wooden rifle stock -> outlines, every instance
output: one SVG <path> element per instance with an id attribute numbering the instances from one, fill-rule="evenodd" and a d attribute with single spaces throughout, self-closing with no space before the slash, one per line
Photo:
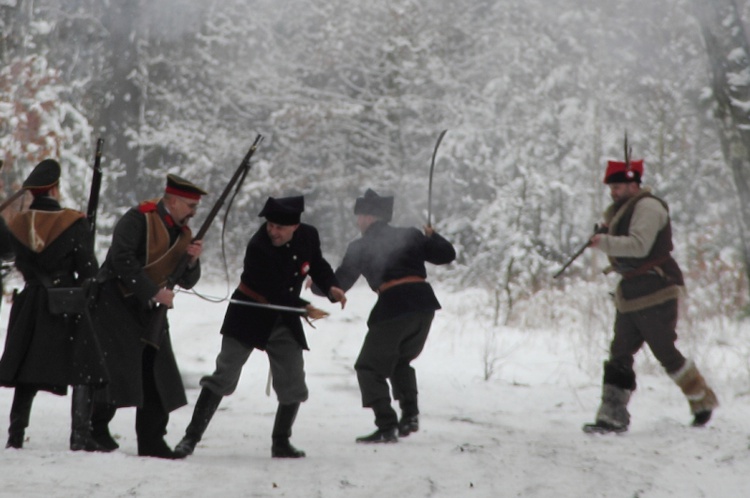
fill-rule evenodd
<path id="1" fill-rule="evenodd" d="M 9 206 L 17 199 L 23 195 L 25 191 L 24 189 L 19 189 L 1 204 L 0 205 L 0 212 L 7 208 Z"/>
<path id="2" fill-rule="evenodd" d="M 598 224 L 595 224 L 593 234 L 587 239 L 586 243 L 581 246 L 576 252 L 552 278 L 557 278 L 561 276 L 565 271 L 585 250 L 591 243 L 591 238 L 598 233 L 602 233 Z"/>
<path id="3" fill-rule="evenodd" d="M 236 183 L 243 179 L 250 166 L 250 159 L 263 139 L 262 135 L 258 135 L 219 198 L 214 205 L 196 234 L 191 241 L 202 240 Z M 153 312 L 144 336 L 142 337 L 142 341 L 158 349 L 166 326 L 167 306 L 159 304 Z M 177 266 L 167 279 L 167 288 L 172 290 L 185 272 L 189 263 L 190 257 L 186 252 L 181 259 Z"/>

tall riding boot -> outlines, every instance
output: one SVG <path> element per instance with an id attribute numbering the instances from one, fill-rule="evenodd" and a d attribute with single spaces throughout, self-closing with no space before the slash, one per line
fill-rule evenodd
<path id="1" fill-rule="evenodd" d="M 684 366 L 675 372 L 669 374 L 675 383 L 679 386 L 689 402 L 690 410 L 694 417 L 692 425 L 698 427 L 703 426 L 710 420 L 713 410 L 719 405 L 718 400 L 712 389 L 710 388 L 692 360 L 687 360 Z"/>
<path id="2" fill-rule="evenodd" d="M 413 396 L 413 398 L 399 400 L 399 403 L 401 411 L 401 417 L 398 423 L 398 435 L 401 437 L 405 437 L 419 430 L 419 412 L 417 398 Z"/>
<path id="3" fill-rule="evenodd" d="M 630 420 L 630 415 L 627 408 L 632 392 L 636 389 L 635 374 L 631 368 L 626 368 L 612 362 L 604 362 L 604 376 L 601 403 L 597 413 L 595 423 L 584 425 L 583 431 L 587 433 L 618 433 L 627 431 Z"/>
<path id="4" fill-rule="evenodd" d="M 70 448 L 73 451 L 94 451 L 109 452 L 115 448 L 106 448 L 98 443 L 94 438 L 92 434 L 92 425 L 91 421 L 93 410 L 92 390 L 91 386 L 83 385 L 78 385 L 73 387 L 71 404 L 71 425 Z"/>
<path id="5" fill-rule="evenodd" d="M 398 424 L 397 414 L 391 405 L 391 401 L 387 398 L 376 400 L 371 406 L 375 415 L 375 423 L 378 428 L 376 431 L 369 435 L 356 438 L 356 443 L 393 443 L 398 442 L 397 430 Z"/>
<path id="6" fill-rule="evenodd" d="M 92 431 L 92 435 L 96 442 L 107 451 L 113 451 L 120 446 L 112 436 L 109 430 L 109 424 L 114 417 L 116 410 L 116 406 L 104 403 L 94 403 L 91 417 Z"/>
<path id="7" fill-rule="evenodd" d="M 301 403 L 292 403 L 290 404 L 279 404 L 276 415 L 272 436 L 272 458 L 298 458 L 305 457 L 305 452 L 298 449 L 291 445 L 289 441 L 292 434 L 292 426 L 296 418 Z"/>
<path id="8" fill-rule="evenodd" d="M 196 403 L 191 421 L 186 430 L 185 435 L 175 448 L 174 452 L 177 458 L 183 458 L 193 453 L 197 444 L 201 439 L 208 425 L 220 403 L 222 396 L 204 387 L 201 392 Z"/>
<path id="9" fill-rule="evenodd" d="M 7 441 L 6 448 L 14 448 L 18 449 L 22 448 L 25 434 L 25 430 L 28 426 L 32 404 L 37 391 L 33 388 L 22 386 L 16 386 L 10 413 L 10 423 L 8 432 L 9 436 Z"/>

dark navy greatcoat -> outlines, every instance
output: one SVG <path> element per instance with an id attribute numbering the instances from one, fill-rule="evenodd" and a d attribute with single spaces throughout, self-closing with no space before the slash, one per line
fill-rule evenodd
<path id="1" fill-rule="evenodd" d="M 9 386 L 26 385 L 58 394 L 66 394 L 68 385 L 100 385 L 106 383 L 107 375 L 89 318 L 84 315 L 53 315 L 48 312 L 47 292 L 38 276 L 43 275 L 58 283 L 59 287 L 78 286 L 85 280 L 96 275 L 98 265 L 94 255 L 89 224 L 83 214 L 70 211 L 64 212 L 56 200 L 46 196 L 40 196 L 33 201 L 29 211 L 16 216 L 30 216 L 36 211 L 38 220 L 43 212 L 56 216 L 75 215 L 76 220 L 53 240 L 44 240 L 46 235 L 40 232 L 35 242 L 43 244 L 35 251 L 15 237 L 11 235 L 16 267 L 24 276 L 25 288 L 15 296 L 10 313 L 4 352 L 0 361 L 0 385 Z"/>
<path id="2" fill-rule="evenodd" d="M 250 240 L 246 250 L 241 282 L 255 293 L 271 304 L 295 307 L 303 307 L 309 303 L 299 297 L 305 278 L 309 275 L 315 283 L 327 296 L 331 287 L 338 285 L 331 266 L 324 258 L 321 251 L 319 235 L 317 229 L 310 225 L 301 223 L 288 243 L 279 247 L 273 246 L 263 223 Z M 237 340 L 247 347 L 264 350 L 276 322 L 280 318 L 303 349 L 309 350 L 299 314 L 282 312 L 235 304 L 230 304 L 227 309 L 221 333 Z M 232 300 L 257 301 L 238 289 L 232 296 Z"/>
<path id="3" fill-rule="evenodd" d="M 147 228 L 146 215 L 137 208 L 132 208 L 116 223 L 110 249 L 99 273 L 100 289 L 95 316 L 95 324 L 110 376 L 110 382 L 106 390 L 106 399 L 97 399 L 119 407 L 134 406 L 141 407 L 143 403 L 142 357 L 145 344 L 142 340 L 155 309 L 150 301 L 160 288 L 144 271 L 147 257 Z M 165 410 L 169 412 L 187 404 L 184 386 L 174 355 L 168 325 L 154 360 L 154 375 L 156 387 Z M 172 243 L 176 240 L 182 229 L 173 223 L 162 203 L 158 202 L 157 209 L 161 220 L 168 229 Z M 181 288 L 191 289 L 200 278 L 200 263 L 192 269 L 188 270 L 177 283 Z M 132 294 L 125 298 L 123 287 Z"/>

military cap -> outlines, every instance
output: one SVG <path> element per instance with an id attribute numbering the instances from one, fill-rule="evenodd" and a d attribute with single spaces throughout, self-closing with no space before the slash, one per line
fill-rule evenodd
<path id="1" fill-rule="evenodd" d="M 626 162 L 620 161 L 609 161 L 606 169 L 604 181 L 605 184 L 616 183 L 625 183 L 632 182 L 641 183 L 641 178 L 644 172 L 643 159 L 639 160 L 634 160 Z"/>
<path id="2" fill-rule="evenodd" d="M 277 198 L 269 197 L 258 216 L 264 217 L 271 222 L 280 225 L 295 225 L 300 223 L 301 214 L 304 210 L 304 196 L 290 196 L 292 197 Z"/>
<path id="3" fill-rule="evenodd" d="M 207 192 L 193 184 L 193 183 L 183 178 L 173 174 L 168 174 L 165 192 L 171 194 L 191 199 L 200 199 L 201 196 L 207 194 Z"/>
<path id="4" fill-rule="evenodd" d="M 393 212 L 394 196 L 380 196 L 373 190 L 368 188 L 363 196 L 356 199 L 354 210 L 354 214 L 371 215 L 379 218 L 387 222 L 391 221 Z"/>
<path id="5" fill-rule="evenodd" d="M 45 159 L 36 165 L 32 171 L 23 183 L 22 188 L 30 191 L 34 196 L 43 194 L 59 183 L 61 172 L 61 168 L 59 163 L 52 159 Z"/>

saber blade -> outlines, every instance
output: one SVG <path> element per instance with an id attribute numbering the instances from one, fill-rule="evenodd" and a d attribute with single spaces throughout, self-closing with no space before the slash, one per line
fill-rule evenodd
<path id="1" fill-rule="evenodd" d="M 433 151 L 431 165 L 429 175 L 428 198 L 428 215 L 427 226 L 431 226 L 432 199 L 432 188 L 434 167 L 435 165 L 436 154 L 440 144 L 444 136 L 448 130 L 442 130 L 438 138 Z"/>

